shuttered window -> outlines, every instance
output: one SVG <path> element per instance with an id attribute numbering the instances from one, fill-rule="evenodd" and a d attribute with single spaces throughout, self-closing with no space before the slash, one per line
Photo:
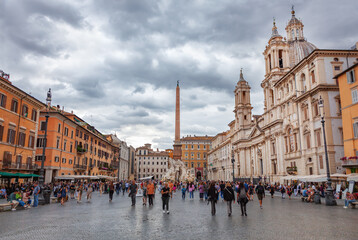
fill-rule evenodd
<path id="1" fill-rule="evenodd" d="M 356 71 L 352 70 L 346 73 L 346 75 L 348 84 L 350 84 L 355 82 L 355 72 Z"/>
<path id="2" fill-rule="evenodd" d="M 3 140 L 3 138 L 4 126 L 0 125 L 0 142 L 4 141 Z"/>
<path id="3" fill-rule="evenodd" d="M 8 143 L 13 144 L 15 143 L 15 139 L 16 131 L 12 129 L 10 129 L 8 130 L 7 141 Z"/>
<path id="4" fill-rule="evenodd" d="M 20 146 L 25 146 L 25 144 L 26 134 L 21 132 L 19 133 L 18 144 Z"/>
<path id="5" fill-rule="evenodd" d="M 353 89 L 351 90 L 352 100 L 352 104 L 357 103 L 358 103 L 358 91 L 356 87 L 355 89 Z"/>
<path id="6" fill-rule="evenodd" d="M 23 103 L 22 110 L 22 116 L 27 117 L 28 117 L 28 106 L 24 104 Z"/>
<path id="7" fill-rule="evenodd" d="M 354 122 L 356 123 L 353 123 L 353 126 L 354 138 L 358 138 L 358 122 Z"/>
<path id="8" fill-rule="evenodd" d="M 11 111 L 16 112 L 17 114 L 18 104 L 18 103 L 16 99 L 13 99 L 11 105 Z"/>
<path id="9" fill-rule="evenodd" d="M 1 107 L 5 108 L 6 106 L 6 99 L 7 99 L 6 95 L 0 93 L 0 107 Z"/>
<path id="10" fill-rule="evenodd" d="M 34 148 L 35 138 L 34 136 L 30 135 L 29 138 L 28 147 L 30 148 Z"/>
<path id="11" fill-rule="evenodd" d="M 37 113 L 36 109 L 32 109 L 32 111 L 31 120 L 36 121 L 37 121 Z"/>

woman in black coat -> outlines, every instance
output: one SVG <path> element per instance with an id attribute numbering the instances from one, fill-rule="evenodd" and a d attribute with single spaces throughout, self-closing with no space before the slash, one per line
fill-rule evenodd
<path id="1" fill-rule="evenodd" d="M 231 216 L 232 212 L 232 201 L 235 201 L 235 197 L 234 192 L 232 188 L 230 182 L 226 183 L 226 186 L 223 191 L 224 199 L 227 203 L 227 206 L 228 216 Z"/>
<path id="2" fill-rule="evenodd" d="M 211 203 L 211 211 L 213 217 L 216 213 L 216 210 L 215 205 L 217 201 L 218 197 L 218 192 L 216 188 L 215 187 L 215 183 L 214 181 L 210 183 L 210 186 L 208 192 L 208 201 L 212 202 Z"/>
<path id="3" fill-rule="evenodd" d="M 237 197 L 238 201 L 240 204 L 242 215 L 243 217 L 243 215 L 247 216 L 246 209 L 246 205 L 248 201 L 249 196 L 248 193 L 245 188 L 243 183 L 241 182 L 240 181 Z"/>

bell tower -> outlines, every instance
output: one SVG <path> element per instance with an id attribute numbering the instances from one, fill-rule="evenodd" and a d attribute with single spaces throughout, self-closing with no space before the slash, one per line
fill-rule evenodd
<path id="1" fill-rule="evenodd" d="M 235 108 L 234 110 L 237 126 L 239 130 L 244 129 L 250 126 L 251 124 L 252 112 L 251 114 L 252 107 L 250 101 L 250 89 L 251 89 L 247 81 L 244 79 L 242 69 L 240 71 L 240 77 L 235 89 L 234 94 L 235 92 Z"/>

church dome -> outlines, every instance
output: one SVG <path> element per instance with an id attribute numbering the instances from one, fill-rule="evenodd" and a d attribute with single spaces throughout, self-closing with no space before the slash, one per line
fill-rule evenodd
<path id="1" fill-rule="evenodd" d="M 290 67 L 292 67 L 297 64 L 304 58 L 317 48 L 315 45 L 305 40 L 297 40 L 289 42 L 289 53 L 290 63 Z"/>

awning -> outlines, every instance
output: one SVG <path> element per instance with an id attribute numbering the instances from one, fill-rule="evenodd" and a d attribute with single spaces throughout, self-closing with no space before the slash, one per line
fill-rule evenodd
<path id="1" fill-rule="evenodd" d="M 358 173 L 351 173 L 353 174 L 348 174 L 347 177 L 347 181 L 353 181 L 358 182 Z"/>
<path id="2" fill-rule="evenodd" d="M 16 173 L 4 172 L 0 172 L 0 177 L 5 178 L 24 178 L 39 177 L 39 175 L 34 174 L 30 174 Z"/>

